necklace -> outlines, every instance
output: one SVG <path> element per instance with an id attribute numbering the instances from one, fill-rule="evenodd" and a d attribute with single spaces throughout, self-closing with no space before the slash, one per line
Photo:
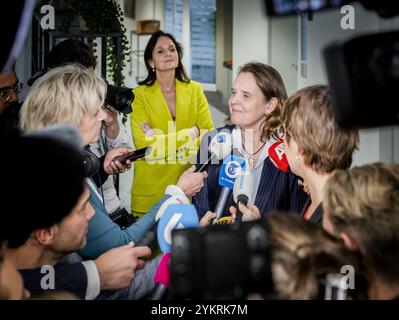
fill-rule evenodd
<path id="1" fill-rule="evenodd" d="M 249 156 L 249 160 L 252 167 L 253 167 L 254 161 L 255 161 L 254 156 L 261 151 L 261 149 L 265 146 L 266 142 L 261 145 L 261 146 L 256 152 L 252 154 L 247 151 L 243 143 L 242 144 L 243 149 L 248 156 Z"/>

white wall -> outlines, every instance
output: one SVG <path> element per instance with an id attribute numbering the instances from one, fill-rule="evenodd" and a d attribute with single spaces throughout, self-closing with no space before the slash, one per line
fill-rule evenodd
<path id="1" fill-rule="evenodd" d="M 269 59 L 268 44 L 269 30 L 269 22 L 266 14 L 264 0 L 249 0 L 245 1 L 239 0 L 233 0 L 233 75 L 233 79 L 235 78 L 239 67 L 250 61 L 255 60 L 265 63 L 268 63 Z"/>
<path id="2" fill-rule="evenodd" d="M 298 66 L 297 62 L 298 50 L 297 29 L 298 29 L 296 16 L 290 16 L 288 17 L 280 17 L 272 18 L 270 24 L 270 59 L 269 64 L 278 70 L 282 77 L 286 87 L 287 93 L 289 95 L 297 89 L 297 74 Z"/>

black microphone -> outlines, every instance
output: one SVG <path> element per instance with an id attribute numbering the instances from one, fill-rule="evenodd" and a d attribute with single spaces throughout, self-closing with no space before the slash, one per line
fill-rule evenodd
<path id="1" fill-rule="evenodd" d="M 237 177 L 234 184 L 233 193 L 234 201 L 236 202 L 237 206 L 236 205 L 237 212 L 236 223 L 240 223 L 242 219 L 242 214 L 238 207 L 240 202 L 246 206 L 253 201 L 254 178 L 252 173 L 244 173 Z"/>

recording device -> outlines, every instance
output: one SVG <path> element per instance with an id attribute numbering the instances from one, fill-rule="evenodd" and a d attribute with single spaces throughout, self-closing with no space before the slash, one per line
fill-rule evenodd
<path id="1" fill-rule="evenodd" d="M 218 183 L 222 188 L 214 210 L 216 214 L 216 218 L 214 220 L 214 225 L 224 214 L 226 205 L 229 199 L 233 189 L 236 178 L 245 170 L 246 164 L 245 160 L 242 158 L 234 155 L 230 155 L 225 158 L 219 172 L 219 178 Z"/>
<path id="2" fill-rule="evenodd" d="M 169 272 L 169 257 L 171 252 L 172 240 L 171 236 L 172 230 L 177 229 L 190 228 L 198 226 L 199 221 L 197 211 L 193 205 L 179 204 L 169 204 L 158 223 L 157 232 L 157 237 L 159 246 L 164 255 L 157 270 L 154 280 L 156 286 L 150 298 L 152 300 L 159 300 L 163 299 L 167 296 L 167 292 L 169 285 L 169 281 L 170 277 Z"/>
<path id="3" fill-rule="evenodd" d="M 252 172 L 246 172 L 237 177 L 234 184 L 233 193 L 233 197 L 236 204 L 237 213 L 236 222 L 240 223 L 242 219 L 242 214 L 239 209 L 239 203 L 243 203 L 246 207 L 248 203 L 253 203 L 253 198 L 254 178 Z"/>
<path id="4" fill-rule="evenodd" d="M 125 114 L 130 114 L 132 111 L 132 107 L 131 105 L 134 99 L 134 94 L 132 88 L 126 87 L 117 87 L 113 85 L 107 84 L 107 91 L 106 95 L 105 102 L 113 107 L 118 111 Z"/>
<path id="5" fill-rule="evenodd" d="M 360 36 L 346 41 L 336 42 L 329 45 L 323 50 L 323 54 L 332 97 L 334 114 L 338 124 L 344 127 L 365 128 L 399 124 L 399 112 L 396 101 L 396 91 L 399 81 L 399 66 L 397 62 L 399 58 L 399 32 L 389 32 Z M 387 18 L 393 17 L 399 14 L 399 7 L 396 1 L 386 0 L 338 0 L 322 1 L 312 0 L 308 1 L 294 0 L 266 0 L 267 14 L 273 16 L 286 15 L 290 14 L 295 15 L 302 12 L 315 11 L 330 8 L 337 8 L 343 5 L 358 2 L 365 8 L 376 12 L 380 17 Z"/>
<path id="6" fill-rule="evenodd" d="M 326 47 L 323 52 L 331 91 L 335 119 L 342 127 L 372 127 L 399 124 L 399 110 L 397 102 L 397 89 L 399 85 L 399 32 L 389 32 L 357 37 L 347 41 L 333 43 Z"/>
<path id="7" fill-rule="evenodd" d="M 214 136 L 211 140 L 208 146 L 208 150 L 210 155 L 204 163 L 197 164 L 196 168 L 196 172 L 200 172 L 204 171 L 207 165 L 214 159 L 221 160 L 227 157 L 231 153 L 232 147 L 232 138 L 230 133 L 225 131 L 221 131 Z"/>
<path id="8" fill-rule="evenodd" d="M 337 8 L 347 3 L 352 2 L 347 0 L 327 0 L 323 1 L 317 0 L 266 0 L 266 5 L 267 13 L 272 16 L 291 15 L 293 14 L 304 13 L 311 11 L 317 11 L 324 10 L 332 8 Z"/>
<path id="9" fill-rule="evenodd" d="M 179 204 L 170 204 L 165 211 L 158 223 L 157 233 L 157 237 L 158 243 L 160 248 L 163 253 L 170 253 L 172 242 L 171 233 L 173 229 L 191 228 L 197 226 L 199 222 L 198 217 L 197 211 L 193 205 Z"/>
<path id="10" fill-rule="evenodd" d="M 362 4 L 366 9 L 375 11 L 380 16 L 386 18 L 393 17 L 399 13 L 399 8 L 396 1 L 386 0 L 326 0 L 322 1 L 318 0 L 266 0 L 266 4 L 267 14 L 273 16 L 278 16 L 293 15 L 301 13 L 312 12 L 330 9 L 338 8 L 350 3 L 358 2 Z"/>
<path id="11" fill-rule="evenodd" d="M 342 274 L 328 274 L 326 278 L 325 291 L 324 301 L 325 300 L 346 300 L 348 296 L 348 288 L 347 281 L 346 277 Z"/>
<path id="12" fill-rule="evenodd" d="M 170 277 L 170 271 L 169 266 L 170 256 L 172 256 L 168 253 L 165 253 L 162 257 L 158 267 L 154 279 L 154 283 L 157 285 L 151 295 L 150 300 L 162 300 L 166 298 L 167 292 L 169 287 Z"/>
<path id="13" fill-rule="evenodd" d="M 170 268 L 171 275 L 170 292 L 172 299 L 244 299 L 248 293 L 260 292 L 265 293 L 272 293 L 274 289 L 271 266 L 271 259 L 267 229 L 265 224 L 259 221 L 252 221 L 239 224 L 230 224 L 180 230 L 173 230 L 172 235 L 172 252 Z"/>
<path id="14" fill-rule="evenodd" d="M 152 148 L 151 146 L 143 148 L 134 150 L 134 151 L 121 155 L 114 158 L 113 161 L 118 161 L 122 164 L 125 164 L 127 160 L 130 160 L 132 162 L 143 158 L 147 156 L 151 153 Z"/>
<path id="15" fill-rule="evenodd" d="M 268 150 L 268 154 L 269 158 L 274 165 L 280 170 L 284 172 L 289 172 L 289 164 L 285 153 L 285 149 L 283 141 L 276 141 Z"/>

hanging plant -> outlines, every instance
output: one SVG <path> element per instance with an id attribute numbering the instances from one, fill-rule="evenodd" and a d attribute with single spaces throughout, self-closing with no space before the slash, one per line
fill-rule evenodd
<path id="1" fill-rule="evenodd" d="M 111 36 L 106 38 L 106 51 L 107 73 L 111 75 L 113 83 L 117 85 L 124 85 L 125 78 L 121 71 L 122 71 L 128 62 L 130 62 L 130 47 L 126 35 L 126 29 L 123 24 L 124 20 L 122 9 L 118 3 L 114 0 L 68 0 L 71 9 L 74 15 L 79 15 L 86 21 L 86 26 L 91 33 L 107 34 L 118 33 L 121 35 L 121 51 L 120 72 L 118 73 L 117 67 L 116 44 Z M 96 43 L 92 41 L 92 47 L 95 52 L 96 49 Z"/>

